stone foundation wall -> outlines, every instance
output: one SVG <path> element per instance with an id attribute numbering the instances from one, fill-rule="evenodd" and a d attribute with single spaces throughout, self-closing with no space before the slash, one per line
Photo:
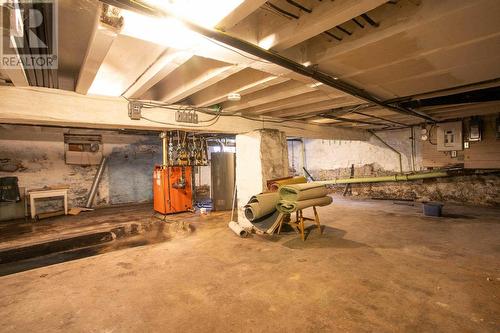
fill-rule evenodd
<path id="1" fill-rule="evenodd" d="M 289 164 L 295 174 L 302 174 L 302 164 L 318 180 L 324 180 L 338 178 L 348 178 L 350 174 L 350 166 L 355 165 L 355 177 L 366 177 L 392 175 L 399 172 L 399 162 L 398 155 L 374 136 L 367 141 L 325 140 L 316 140 L 304 139 L 305 155 L 302 151 L 302 142 L 289 142 L 290 159 Z M 371 198 L 410 199 L 426 201 L 438 201 L 480 205 L 496 206 L 500 205 L 500 174 L 489 174 L 435 179 L 398 183 L 381 183 L 352 185 L 352 191 L 353 195 Z M 377 132 L 378 137 L 400 153 L 403 172 L 419 172 L 425 170 L 422 160 L 422 142 L 418 137 L 419 129 L 415 128 L 416 139 L 413 145 L 411 139 L 412 131 L 408 129 Z M 335 192 L 342 193 L 345 185 L 339 185 L 331 189 Z"/>
<path id="2" fill-rule="evenodd" d="M 65 185 L 69 186 L 69 206 L 80 206 L 85 205 L 88 193 L 97 170 L 98 166 L 69 165 L 65 163 L 63 134 L 67 129 L 21 126 L 0 127 L 0 177 L 18 176 L 19 186 L 29 189 L 41 188 L 48 186 Z M 155 135 L 128 135 L 107 131 L 93 131 L 92 134 L 102 134 L 104 154 L 109 158 L 95 198 L 94 207 L 100 207 L 119 204 L 147 202 L 152 200 L 152 173 L 155 164 L 161 163 L 161 146 L 160 141 Z M 37 203 L 41 211 L 58 210 L 62 205 L 62 200 L 48 200 Z"/>
<path id="3" fill-rule="evenodd" d="M 422 201 L 434 201 L 460 203 L 472 205 L 500 206 L 500 173 L 493 173 L 489 174 L 462 176 L 394 183 L 352 184 L 352 195 L 365 198 L 390 199 L 408 199 Z M 394 172 L 385 170 L 375 163 L 371 163 L 366 165 L 355 167 L 355 177 L 365 177 L 389 175 L 395 174 Z M 350 168 L 340 168 L 329 170 L 310 170 L 311 174 L 318 180 L 325 180 L 337 178 L 349 178 L 350 172 Z M 336 185 L 331 187 L 332 193 L 342 194 L 346 185 Z"/>

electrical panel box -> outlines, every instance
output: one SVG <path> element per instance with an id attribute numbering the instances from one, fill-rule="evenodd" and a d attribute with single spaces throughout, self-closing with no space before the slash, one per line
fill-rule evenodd
<path id="1" fill-rule="evenodd" d="M 496 123 L 496 138 L 499 139 L 500 139 L 500 115 L 498 118 L 497 116 Z"/>
<path id="2" fill-rule="evenodd" d="M 463 150 L 463 145 L 462 122 L 458 121 L 454 122 L 441 123 L 437 125 L 437 151 L 452 151 Z"/>
<path id="3" fill-rule="evenodd" d="M 139 102 L 129 102 L 128 107 L 128 114 L 131 120 L 140 120 L 142 116 L 141 114 L 142 104 Z"/>
<path id="4" fill-rule="evenodd" d="M 468 141 L 481 141 L 482 137 L 482 123 L 481 119 L 477 117 L 473 117 L 469 122 Z"/>

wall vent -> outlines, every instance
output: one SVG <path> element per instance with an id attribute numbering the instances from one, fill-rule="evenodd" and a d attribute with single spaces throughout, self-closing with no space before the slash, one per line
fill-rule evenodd
<path id="1" fill-rule="evenodd" d="M 97 165 L 100 163 L 103 153 L 102 137 L 99 135 L 75 134 L 64 134 L 65 154 L 65 160 L 66 164 L 85 165 Z"/>

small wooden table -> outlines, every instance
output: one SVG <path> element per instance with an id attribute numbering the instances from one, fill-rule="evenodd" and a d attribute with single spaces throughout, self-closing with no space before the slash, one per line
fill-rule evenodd
<path id="1" fill-rule="evenodd" d="M 283 218 L 280 222 L 278 229 L 277 234 L 280 234 L 282 226 L 285 223 L 291 226 L 295 231 L 301 235 L 301 239 L 305 242 L 305 236 L 304 231 L 305 227 L 304 225 L 304 221 L 313 221 L 315 222 L 320 235 L 322 234 L 322 231 L 318 214 L 315 206 L 312 205 L 314 214 L 314 219 L 303 216 L 303 210 L 296 210 L 296 217 L 295 221 L 291 221 L 291 217 Z"/>
<path id="2" fill-rule="evenodd" d="M 36 215 L 35 199 L 44 198 L 59 197 L 63 197 L 64 201 L 64 211 L 66 216 L 68 213 L 68 204 L 67 195 L 68 189 L 52 189 L 50 190 L 38 190 L 29 192 L 30 204 L 30 214 L 32 219 L 35 219 Z"/>

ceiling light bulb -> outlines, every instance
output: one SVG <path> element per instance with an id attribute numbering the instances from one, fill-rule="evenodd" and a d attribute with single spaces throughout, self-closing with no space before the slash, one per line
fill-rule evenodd
<path id="1" fill-rule="evenodd" d="M 237 93 L 232 93 L 228 95 L 228 100 L 231 101 L 240 101 L 241 99 L 241 95 Z"/>

